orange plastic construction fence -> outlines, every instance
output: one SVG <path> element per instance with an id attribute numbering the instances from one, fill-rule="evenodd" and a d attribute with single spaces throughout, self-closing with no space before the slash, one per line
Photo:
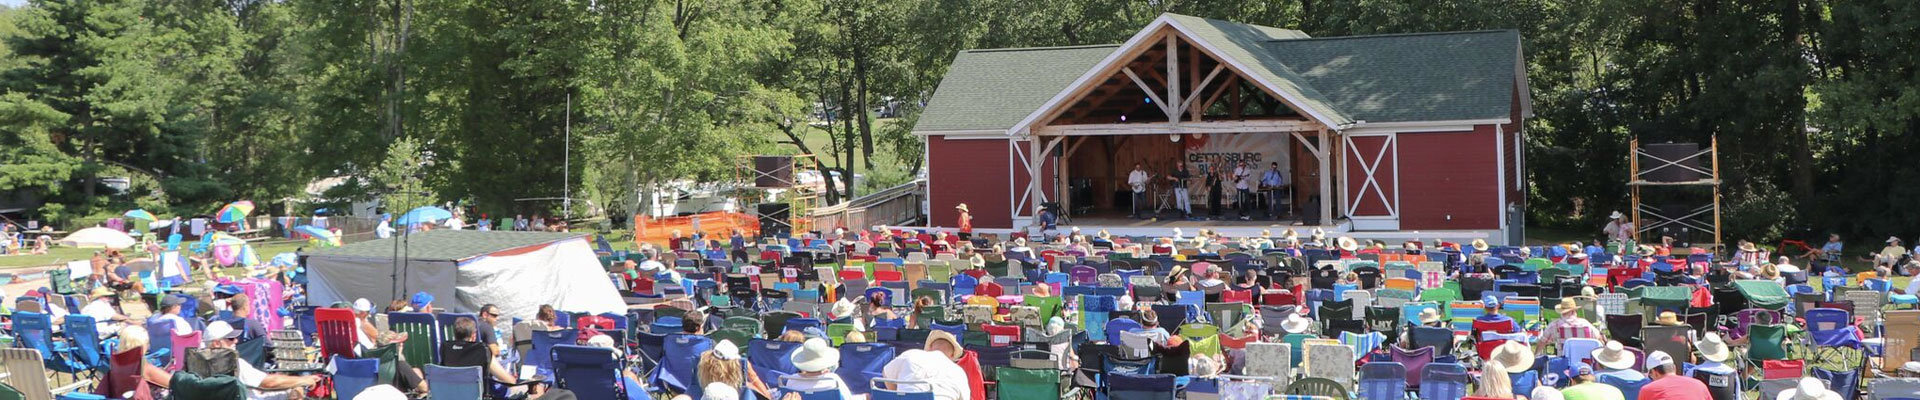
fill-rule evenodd
<path id="1" fill-rule="evenodd" d="M 676 230 L 685 238 L 697 232 L 703 233 L 710 238 L 728 238 L 735 229 L 743 230 L 748 237 L 756 236 L 759 231 L 759 222 L 755 217 L 743 213 L 721 212 L 710 212 L 685 216 L 661 218 L 643 217 L 636 217 L 633 231 L 635 243 L 652 243 L 657 246 L 665 246 Z"/>

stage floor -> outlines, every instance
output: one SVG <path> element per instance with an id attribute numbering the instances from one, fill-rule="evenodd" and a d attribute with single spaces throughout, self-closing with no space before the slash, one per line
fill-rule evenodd
<path id="1" fill-rule="evenodd" d="M 1124 213 L 1107 212 L 1072 216 L 1070 221 L 1061 223 L 1062 231 L 1070 231 L 1071 227 L 1081 227 L 1083 234 L 1092 234 L 1102 229 L 1119 236 L 1171 236 L 1173 228 L 1179 228 L 1184 236 L 1192 236 L 1202 229 L 1218 230 L 1222 235 L 1239 237 L 1258 236 L 1264 230 L 1277 237 L 1286 229 L 1293 229 L 1305 238 L 1316 226 L 1306 225 L 1298 218 L 1243 220 L 1231 217 L 1212 219 L 1181 219 L 1174 215 L 1163 213 L 1160 218 L 1148 219 L 1131 219 Z M 1317 227 L 1329 232 L 1343 231 L 1342 225 L 1323 225 Z"/>

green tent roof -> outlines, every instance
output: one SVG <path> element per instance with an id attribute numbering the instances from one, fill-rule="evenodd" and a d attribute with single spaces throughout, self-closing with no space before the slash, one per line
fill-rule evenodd
<path id="1" fill-rule="evenodd" d="M 957 55 L 914 128 L 915 132 L 990 130 L 1006 130 L 1021 121 L 1114 51 L 1118 45 L 974 50 L 962 51 Z"/>
<path id="2" fill-rule="evenodd" d="M 307 256 L 327 257 L 395 258 L 398 241 L 403 248 L 398 248 L 406 258 L 414 260 L 448 260 L 457 261 L 505 250 L 544 244 L 584 236 L 582 233 L 560 232 L 530 232 L 451 230 L 436 230 L 409 235 L 350 244 L 340 247 L 316 249 L 303 252 Z"/>
<path id="3" fill-rule="evenodd" d="M 1171 14 L 1163 16 L 1195 40 L 1219 50 L 1221 56 L 1250 69 L 1249 74 L 1274 85 L 1274 89 L 1298 104 L 1305 112 L 1322 116 L 1329 124 L 1342 126 L 1364 121 L 1371 123 L 1495 119 L 1511 116 L 1519 79 L 1520 35 L 1510 30 L 1312 38 L 1299 31 Z M 1102 46 L 965 50 L 956 57 L 913 130 L 924 134 L 948 131 L 1003 131 L 1014 127 L 1119 48 Z"/>

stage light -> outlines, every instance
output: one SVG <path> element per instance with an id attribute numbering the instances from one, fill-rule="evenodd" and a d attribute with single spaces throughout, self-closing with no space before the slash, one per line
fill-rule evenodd
<path id="1" fill-rule="evenodd" d="M 1128 119 L 1127 118 L 1125 115 L 1121 115 L 1120 117 L 1120 121 L 1123 122 L 1124 122 Z"/>
<path id="2" fill-rule="evenodd" d="M 1152 103 L 1152 99 L 1150 97 L 1144 99 L 1145 103 L 1151 104 Z"/>
<path id="3" fill-rule="evenodd" d="M 1177 134 L 1173 134 L 1175 135 L 1170 135 L 1170 140 L 1173 142 L 1179 142 L 1181 139 L 1181 135 Z"/>

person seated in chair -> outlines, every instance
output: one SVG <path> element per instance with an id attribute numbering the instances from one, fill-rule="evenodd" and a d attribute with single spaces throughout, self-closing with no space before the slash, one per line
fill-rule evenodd
<path id="1" fill-rule="evenodd" d="M 243 358 L 236 357 L 235 377 L 248 389 L 247 396 L 248 400 L 280 399 L 289 397 L 289 391 L 302 390 L 316 385 L 320 380 L 318 376 L 296 376 L 266 373 L 253 366 Z M 218 349 L 233 349 L 242 333 L 224 321 L 215 321 L 206 328 L 207 347 Z"/>
<path id="2" fill-rule="evenodd" d="M 453 340 L 442 342 L 440 349 L 443 361 L 449 367 L 481 367 L 483 375 L 490 383 L 489 390 L 501 398 L 522 398 L 531 394 L 536 396 L 541 393 L 539 385 L 526 385 L 506 368 L 502 366 L 498 359 L 480 339 L 478 324 L 474 319 L 463 317 L 456 320 L 452 328 Z"/>

